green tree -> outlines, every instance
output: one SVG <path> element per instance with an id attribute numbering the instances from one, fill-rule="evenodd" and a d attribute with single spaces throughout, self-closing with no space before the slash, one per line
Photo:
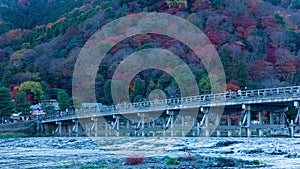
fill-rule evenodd
<path id="1" fill-rule="evenodd" d="M 12 99 L 12 95 L 9 89 L 5 87 L 1 87 L 0 90 L 0 116 L 3 117 L 7 117 L 11 115 L 14 107 Z"/>
<path id="2" fill-rule="evenodd" d="M 33 103 L 38 103 L 38 101 L 44 98 L 44 92 L 42 88 L 42 86 L 40 82 L 27 81 L 27 82 L 22 83 L 18 88 L 17 86 L 18 91 L 23 92 L 27 95 L 33 95 Z"/>
<path id="3" fill-rule="evenodd" d="M 105 82 L 104 87 L 104 92 L 105 100 L 109 103 L 107 104 L 112 104 L 113 103 L 111 91 L 111 86 L 112 80 L 109 80 Z"/>
<path id="4" fill-rule="evenodd" d="M 140 78 L 137 78 L 134 83 L 134 86 L 133 95 L 136 96 L 140 95 L 143 96 L 145 92 L 145 85 L 144 81 Z"/>
<path id="5" fill-rule="evenodd" d="M 195 77 L 193 73 L 188 66 L 179 65 L 174 68 L 173 76 L 175 81 L 176 81 L 177 85 L 179 88 L 182 96 L 190 96 L 195 95 L 199 93 L 197 86 L 196 78 Z"/>
<path id="6" fill-rule="evenodd" d="M 76 109 L 80 109 L 82 107 L 82 103 L 81 99 L 77 98 L 73 98 L 72 101 L 73 107 Z"/>
<path id="7" fill-rule="evenodd" d="M 198 83 L 198 86 L 200 94 L 207 94 L 211 93 L 211 89 L 210 78 L 209 80 L 208 76 L 203 76 Z"/>
<path id="8" fill-rule="evenodd" d="M 238 84 L 241 88 L 245 88 L 243 87 L 247 86 L 248 80 L 248 76 L 249 76 L 247 67 L 246 62 L 244 57 L 240 55 L 236 55 L 233 60 L 234 64 L 234 68 L 235 68 L 232 75 L 234 80 L 235 78 L 238 82 Z"/>
<path id="9" fill-rule="evenodd" d="M 30 113 L 30 102 L 26 101 L 26 96 L 24 92 L 18 92 L 16 96 L 16 103 L 15 101 L 16 111 L 18 112 L 22 112 L 22 115 L 29 115 Z"/>
<path id="10" fill-rule="evenodd" d="M 124 83 L 122 82 L 124 81 L 118 80 L 113 80 L 112 83 L 112 94 L 113 94 L 112 96 L 114 103 L 121 103 L 128 100 L 129 99 L 128 96 L 128 89 Z"/>
<path id="11" fill-rule="evenodd" d="M 139 102 L 143 101 L 143 98 L 145 98 L 141 95 L 136 95 L 133 100 L 133 102 Z"/>
<path id="12" fill-rule="evenodd" d="M 58 89 L 57 92 L 57 96 L 59 104 L 60 110 L 64 110 L 69 109 L 71 105 L 70 104 L 70 100 L 68 95 L 66 91 L 67 90 L 62 89 Z"/>

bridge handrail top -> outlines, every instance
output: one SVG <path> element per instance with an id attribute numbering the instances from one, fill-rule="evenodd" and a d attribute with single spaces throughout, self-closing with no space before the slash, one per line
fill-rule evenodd
<path id="1" fill-rule="evenodd" d="M 163 99 L 159 99 L 150 101 L 150 100 L 142 102 L 127 103 L 123 102 L 126 104 L 137 104 L 147 103 L 147 102 L 149 103 L 163 101 L 161 102 L 167 101 L 178 100 L 194 98 L 202 98 L 216 96 L 220 96 L 225 95 L 231 92 L 232 93 L 236 93 L 240 94 L 245 93 L 253 93 L 257 91 L 263 91 L 265 92 L 266 90 L 270 91 L 284 89 L 296 89 L 300 90 L 300 86 L 290 86 L 286 87 L 270 88 L 259 89 L 247 90 L 229 91 L 218 93 L 214 93 L 198 95 L 189 96 L 173 98 Z M 121 102 L 120 104 L 122 104 Z"/>

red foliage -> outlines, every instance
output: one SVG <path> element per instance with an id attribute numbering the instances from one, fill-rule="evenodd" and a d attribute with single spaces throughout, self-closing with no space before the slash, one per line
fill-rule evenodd
<path id="1" fill-rule="evenodd" d="M 198 10 L 200 2 L 202 1 L 200 0 L 195 0 L 195 1 L 192 6 L 191 10 L 194 11 Z"/>
<path id="2" fill-rule="evenodd" d="M 228 115 L 222 115 L 221 120 L 223 121 L 227 121 L 228 119 Z"/>
<path id="3" fill-rule="evenodd" d="M 126 158 L 126 165 L 135 165 L 142 164 L 144 162 L 145 158 L 144 156 L 133 156 Z"/>
<path id="4" fill-rule="evenodd" d="M 236 27 L 250 28 L 254 28 L 258 25 L 257 24 L 256 20 L 252 19 L 247 16 L 240 16 L 240 17 L 233 19 L 232 24 Z"/>
<path id="5" fill-rule="evenodd" d="M 154 8 L 159 12 L 165 12 L 168 8 L 168 4 L 164 1 L 160 1 L 156 3 L 153 8 Z"/>
<path id="6" fill-rule="evenodd" d="M 267 54 L 266 61 L 274 64 L 277 62 L 276 55 L 275 57 L 276 48 L 271 48 L 267 50 Z"/>
<path id="7" fill-rule="evenodd" d="M 19 92 L 14 88 L 20 86 L 17 84 L 9 84 L 8 88 L 9 88 L 12 94 L 13 99 L 16 99 L 16 94 Z"/>
<path id="8" fill-rule="evenodd" d="M 69 40 L 75 36 L 76 36 L 80 34 L 80 30 L 76 27 L 68 27 L 70 28 L 66 29 L 64 36 L 63 35 L 64 40 Z"/>
<path id="9" fill-rule="evenodd" d="M 202 9 L 211 9 L 211 4 L 210 0 L 195 0 L 195 1 L 192 6 L 191 10 L 194 11 L 198 10 L 199 8 Z"/>
<path id="10" fill-rule="evenodd" d="M 278 73 L 296 73 L 297 69 L 297 63 L 300 62 L 296 59 L 294 58 L 290 58 L 286 60 L 284 61 L 286 62 L 279 64 L 281 63 L 277 64 L 276 65 L 276 66 Z"/>
<path id="11" fill-rule="evenodd" d="M 237 29 L 237 33 L 240 38 L 244 38 L 249 35 L 250 32 L 255 28 L 256 28 L 257 24 L 256 20 L 252 19 L 247 16 L 243 16 L 233 19 L 232 23 Z"/>
<path id="12" fill-rule="evenodd" d="M 206 34 L 206 35 L 211 42 L 216 45 L 219 45 L 221 41 L 221 40 L 218 33 L 216 32 L 210 32 Z"/>
<path id="13" fill-rule="evenodd" d="M 250 13 L 253 14 L 255 14 L 257 12 L 258 8 L 258 6 L 259 6 L 261 2 L 257 1 L 249 0 L 245 0 L 245 1 L 247 5 L 250 9 Z"/>
<path id="14" fill-rule="evenodd" d="M 30 2 L 26 0 L 18 0 L 19 3 L 23 6 L 31 5 L 30 4 Z"/>

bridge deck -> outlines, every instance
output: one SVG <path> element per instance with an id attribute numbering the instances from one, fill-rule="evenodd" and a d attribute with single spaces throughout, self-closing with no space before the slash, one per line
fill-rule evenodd
<path id="1" fill-rule="evenodd" d="M 57 114 L 48 114 L 41 117 L 43 123 L 58 121 L 77 119 L 88 118 L 95 116 L 109 116 L 123 114 L 149 113 L 154 112 L 160 112 L 166 110 L 173 110 L 190 109 L 204 107 L 216 107 L 220 106 L 233 107 L 239 107 L 242 105 L 257 105 L 261 104 L 274 105 L 282 105 L 280 106 L 292 105 L 294 101 L 300 101 L 300 86 L 294 86 L 290 87 L 271 88 L 265 89 L 228 92 L 223 93 L 202 95 L 186 97 L 158 100 L 142 102 L 130 103 L 122 103 L 117 105 L 97 107 L 97 103 L 95 106 L 83 108 L 79 111 L 71 112 L 63 114 L 65 115 Z"/>

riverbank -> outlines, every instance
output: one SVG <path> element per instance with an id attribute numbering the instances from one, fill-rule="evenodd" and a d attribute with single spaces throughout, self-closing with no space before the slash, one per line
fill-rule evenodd
<path id="1" fill-rule="evenodd" d="M 20 138 L 29 137 L 31 136 L 25 133 L 21 133 L 7 132 L 3 132 L 5 133 L 0 133 L 0 139 L 11 138 Z"/>
<path id="2" fill-rule="evenodd" d="M 300 165 L 300 148 L 300 140 L 289 138 L 186 138 L 182 137 L 174 138 L 143 138 L 139 137 L 133 138 L 129 137 L 107 138 L 91 138 L 77 137 L 71 138 L 63 137 L 42 137 L 38 138 L 18 138 L 0 139 L 0 168 L 63 168 L 80 168 L 89 167 L 118 168 L 265 168 L 281 169 L 285 168 L 298 169 Z"/>

